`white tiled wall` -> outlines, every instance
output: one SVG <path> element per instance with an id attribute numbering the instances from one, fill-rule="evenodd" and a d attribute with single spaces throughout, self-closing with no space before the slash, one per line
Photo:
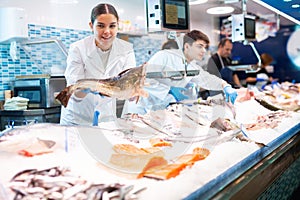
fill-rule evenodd
<path id="1" fill-rule="evenodd" d="M 61 39 L 68 49 L 70 43 L 80 39 L 90 33 L 88 25 L 91 9 L 99 3 L 109 3 L 115 6 L 118 11 L 121 20 L 129 20 L 138 26 L 146 28 L 145 0 L 112 0 L 108 1 L 88 0 L 0 0 L 0 7 L 19 7 L 25 9 L 26 15 L 25 20 L 28 26 L 28 36 L 31 38 L 46 38 L 57 37 Z M 16 75 L 35 74 L 42 73 L 35 63 L 18 47 L 18 55 L 20 59 L 13 61 L 9 54 L 9 44 L 0 44 L 0 100 L 4 100 L 4 90 L 11 89 L 9 85 Z M 162 32 L 161 34 L 153 34 L 140 37 L 129 37 L 129 42 L 133 43 L 137 61 L 137 65 L 147 62 L 152 55 L 161 48 L 162 43 L 166 38 Z M 205 16 L 195 13 L 191 13 L 191 29 L 199 29 L 209 36 L 213 45 L 216 35 L 214 27 L 215 25 L 214 19 L 210 16 Z M 79 2 L 74 4 L 60 4 L 64 2 Z"/>

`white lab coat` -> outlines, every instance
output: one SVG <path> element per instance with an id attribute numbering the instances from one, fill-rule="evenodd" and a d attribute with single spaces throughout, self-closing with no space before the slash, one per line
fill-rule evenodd
<path id="1" fill-rule="evenodd" d="M 94 36 L 90 36 L 71 44 L 67 61 L 67 67 L 64 75 L 65 75 L 68 86 L 73 84 L 80 79 L 103 79 L 115 76 L 124 70 L 129 68 L 136 67 L 136 64 L 134 52 L 132 44 L 117 38 L 114 40 L 108 60 L 107 66 L 104 66 L 99 54 L 98 54 Z M 101 96 L 89 93 L 86 97 L 80 99 L 72 95 L 66 108 L 62 107 L 61 118 L 60 123 L 66 125 L 92 125 L 94 113 L 97 109 L 100 113 L 99 122 L 113 120 L 116 116 L 116 99 Z"/>
<path id="2" fill-rule="evenodd" d="M 176 102 L 175 98 L 169 93 L 170 88 L 171 86 L 178 87 L 186 87 L 187 83 L 191 82 L 195 83 L 197 87 L 200 87 L 209 90 L 223 90 L 222 83 L 223 80 L 216 76 L 211 74 L 204 70 L 201 66 L 197 64 L 197 61 L 193 61 L 190 63 L 185 63 L 185 58 L 181 50 L 173 50 L 162 50 L 153 55 L 147 64 L 146 68 L 146 72 L 153 72 L 176 71 L 181 71 L 185 70 L 185 65 L 187 68 L 187 70 L 200 70 L 199 76 L 191 77 L 186 77 L 181 80 L 161 79 L 151 79 L 147 78 L 145 82 L 150 86 L 143 87 L 149 93 L 149 97 L 147 98 L 140 97 L 140 99 L 138 103 L 127 101 L 125 103 L 122 115 L 129 113 L 133 113 L 144 114 L 151 110 L 163 109 L 171 102 Z"/>

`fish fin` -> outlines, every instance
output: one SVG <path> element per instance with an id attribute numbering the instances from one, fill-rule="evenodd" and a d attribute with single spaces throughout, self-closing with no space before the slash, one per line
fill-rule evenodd
<path id="1" fill-rule="evenodd" d="M 140 97 L 145 97 L 145 98 L 149 97 L 149 93 L 147 91 L 140 89 L 142 90 L 139 90 L 136 94 L 134 98 L 136 99 L 136 103 L 138 103 Z"/>
<path id="2" fill-rule="evenodd" d="M 140 96 L 137 96 L 136 99 L 136 105 L 138 103 Z"/>
<path id="3" fill-rule="evenodd" d="M 118 76 L 121 76 L 122 75 L 131 69 L 133 68 L 128 68 L 130 69 L 126 69 L 119 73 Z"/>
<path id="4" fill-rule="evenodd" d="M 71 92 L 70 94 L 71 86 L 69 86 L 67 87 L 60 92 L 55 98 L 57 100 L 65 107 L 66 107 L 70 98 L 72 94 Z"/>

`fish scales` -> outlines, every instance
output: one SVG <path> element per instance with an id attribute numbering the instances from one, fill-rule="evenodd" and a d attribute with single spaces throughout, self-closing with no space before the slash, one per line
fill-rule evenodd
<path id="1" fill-rule="evenodd" d="M 87 89 L 94 93 L 97 92 L 102 95 L 115 98 L 124 99 L 129 99 L 135 97 L 143 96 L 144 97 L 148 97 L 148 93 L 143 90 L 145 79 L 145 64 L 139 67 L 132 68 L 125 70 L 114 77 L 105 79 L 85 79 L 79 80 L 73 85 L 68 86 L 57 95 L 56 98 L 62 105 L 66 107 L 68 103 L 69 99 L 74 92 L 79 90 L 83 91 Z"/>

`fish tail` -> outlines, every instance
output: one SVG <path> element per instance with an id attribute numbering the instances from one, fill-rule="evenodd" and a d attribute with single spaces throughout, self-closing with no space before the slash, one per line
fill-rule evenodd
<path id="1" fill-rule="evenodd" d="M 55 98 L 56 99 L 65 107 L 66 107 L 70 98 L 72 94 L 72 86 L 69 86 L 67 87 L 58 94 Z"/>

